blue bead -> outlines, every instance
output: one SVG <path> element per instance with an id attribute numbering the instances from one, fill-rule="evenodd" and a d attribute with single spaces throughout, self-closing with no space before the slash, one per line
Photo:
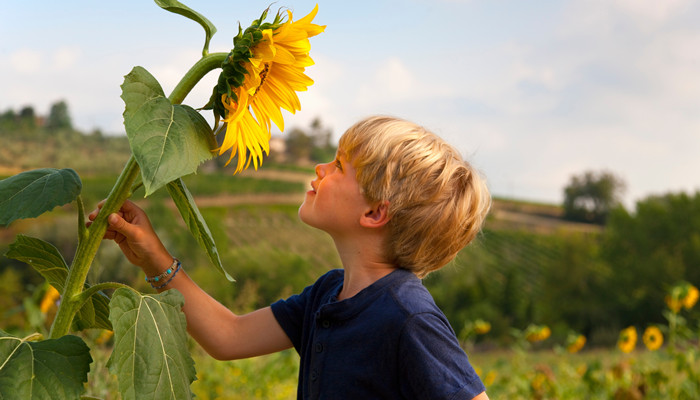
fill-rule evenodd
<path id="1" fill-rule="evenodd" d="M 147 282 L 148 282 L 148 278 L 146 275 L 145 280 Z"/>
<path id="2" fill-rule="evenodd" d="M 167 271 L 167 272 L 169 275 L 172 271 L 173 270 L 169 268 Z"/>
<path id="3" fill-rule="evenodd" d="M 160 278 L 159 277 L 155 277 L 155 282 L 158 282 Z"/>

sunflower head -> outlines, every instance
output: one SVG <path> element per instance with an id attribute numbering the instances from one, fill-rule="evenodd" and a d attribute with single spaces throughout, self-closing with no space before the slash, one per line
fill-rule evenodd
<path id="1" fill-rule="evenodd" d="M 643 335 L 643 341 L 645 345 L 649 350 L 654 351 L 659 349 L 663 343 L 663 335 L 661 331 L 658 327 L 654 326 L 650 326 L 646 328 L 646 329 Z"/>
<path id="2" fill-rule="evenodd" d="M 551 334 L 551 330 L 548 326 L 544 325 L 534 325 L 534 324 L 527 327 L 525 333 L 525 337 L 528 341 L 532 343 L 536 342 L 543 341 L 549 338 Z"/>
<path id="3" fill-rule="evenodd" d="M 239 23 L 239 32 L 233 39 L 234 46 L 221 66 L 222 70 L 219 76 L 217 84 L 214 88 L 208 104 L 203 108 L 208 109 L 213 109 L 217 121 L 222 116 L 227 115 L 227 110 L 224 105 L 222 98 L 229 98 L 238 101 L 238 97 L 235 90 L 243 85 L 245 78 L 249 71 L 246 65 L 253 56 L 252 50 L 263 38 L 263 30 L 277 29 L 284 20 L 283 16 L 279 11 L 272 22 L 264 22 L 269 13 L 269 8 L 262 13 L 261 17 L 253 21 L 249 27 L 243 30 Z"/>
<path id="4" fill-rule="evenodd" d="M 221 116 L 225 125 L 225 136 L 218 154 L 231 150 L 229 162 L 237 155 L 238 159 L 236 173 L 247 168 L 252 161 L 256 169 L 262 161 L 263 153 L 268 154 L 272 122 L 283 132 L 284 126 L 281 108 L 293 113 L 301 108 L 296 92 L 305 90 L 314 82 L 303 73 L 313 62 L 309 55 L 309 38 L 322 32 L 326 27 L 311 23 L 318 10 L 317 5 L 310 14 L 295 22 L 292 13 L 288 10 L 286 17 L 279 11 L 271 22 L 264 22 L 268 14 L 268 9 L 245 30 L 240 29 L 234 40 L 234 47 L 222 64 L 222 70 L 209 102 L 205 107 L 214 111 L 217 126 Z"/>
<path id="5" fill-rule="evenodd" d="M 683 282 L 673 287 L 672 287 L 665 299 L 666 304 L 673 313 L 677 313 L 680 312 L 681 308 L 690 309 L 694 307 L 700 297 L 700 291 L 693 285 L 687 282 Z"/>
<path id="6" fill-rule="evenodd" d="M 586 341 L 586 337 L 580 334 L 570 333 L 567 338 L 566 342 L 567 346 L 566 348 L 568 352 L 572 354 L 580 351 L 585 345 Z"/>
<path id="7" fill-rule="evenodd" d="M 621 331 L 618 342 L 618 348 L 625 353 L 629 353 L 634 350 L 637 340 L 637 332 L 635 326 L 631 326 Z"/>

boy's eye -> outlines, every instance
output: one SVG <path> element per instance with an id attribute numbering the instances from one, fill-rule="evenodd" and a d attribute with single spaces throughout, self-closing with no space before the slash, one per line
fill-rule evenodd
<path id="1" fill-rule="evenodd" d="M 342 167 L 341 163 L 339 159 L 336 159 L 335 162 L 335 166 L 342 171 Z"/>

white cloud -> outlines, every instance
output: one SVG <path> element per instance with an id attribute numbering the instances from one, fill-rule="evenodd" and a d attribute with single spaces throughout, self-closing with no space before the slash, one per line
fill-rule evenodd
<path id="1" fill-rule="evenodd" d="M 63 47 L 54 51 L 51 57 L 53 62 L 48 66 L 50 69 L 61 70 L 66 70 L 76 66 L 80 58 L 82 52 L 80 48 L 74 47 Z"/>
<path id="2" fill-rule="evenodd" d="M 42 65 L 43 58 L 41 52 L 29 49 L 22 49 L 17 51 L 16 51 L 10 55 L 10 65 L 14 73 L 25 75 L 33 74 L 39 72 L 43 66 Z"/>

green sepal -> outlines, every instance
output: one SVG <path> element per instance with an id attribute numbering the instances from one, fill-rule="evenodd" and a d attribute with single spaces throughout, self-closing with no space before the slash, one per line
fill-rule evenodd
<path id="1" fill-rule="evenodd" d="M 10 335 L 0 329 L 0 399 L 7 400 L 56 399 L 75 400 L 85 391 L 84 385 L 87 381 L 87 377 L 92 361 L 88 347 L 81 338 L 71 335 L 36 342 L 30 341 L 34 336 L 21 339 Z"/>
<path id="2" fill-rule="evenodd" d="M 224 268 L 221 262 L 215 242 L 206 222 L 200 212 L 191 194 L 182 179 L 177 179 L 166 186 L 169 193 L 191 233 L 200 245 L 206 252 L 212 264 L 231 282 L 235 281 Z"/>
<path id="3" fill-rule="evenodd" d="M 82 190 L 82 183 L 77 173 L 72 169 L 65 169 L 43 168 L 23 172 L 0 181 L 0 226 L 6 226 L 15 220 L 25 218 L 34 218 L 58 206 L 62 206 L 75 200 Z"/>
<path id="4" fill-rule="evenodd" d="M 114 348 L 107 365 L 111 373 L 117 375 L 119 389 L 122 399 L 192 399 L 190 385 L 196 378 L 194 362 L 189 353 L 185 316 L 181 309 L 184 304 L 184 297 L 176 290 L 172 289 L 156 295 L 141 294 L 131 289 L 121 288 L 116 290 L 112 296 L 110 318 L 114 327 Z"/>
<path id="5" fill-rule="evenodd" d="M 126 131 L 133 154 L 140 167 L 146 197 L 171 181 L 186 175 L 196 172 L 197 168 L 202 162 L 212 158 L 212 151 L 217 145 L 209 125 L 201 114 L 189 106 L 177 104 L 173 105 L 166 97 L 159 83 L 148 71 L 141 67 L 134 67 L 130 73 L 125 76 L 121 96 L 125 103 L 124 122 Z"/>
<path id="6" fill-rule="evenodd" d="M 233 39 L 234 46 L 229 55 L 222 64 L 222 71 L 215 86 L 211 97 L 205 108 L 212 109 L 217 119 L 221 116 L 226 116 L 226 110 L 220 98 L 225 95 L 237 102 L 237 96 L 233 90 L 243 85 L 245 77 L 248 72 L 245 66 L 253 56 L 252 49 L 259 43 L 263 36 L 262 31 L 268 29 L 275 29 L 285 22 L 284 18 L 279 11 L 272 22 L 263 22 L 267 17 L 269 8 L 264 11 L 259 19 L 253 21 L 249 27 L 244 30 L 239 26 L 239 32 Z"/>
<path id="7" fill-rule="evenodd" d="M 46 279 L 59 293 L 63 293 L 69 270 L 67 264 L 58 250 L 51 244 L 40 239 L 30 237 L 23 235 L 17 235 L 14 242 L 10 246 L 5 256 L 9 258 L 24 262 L 30 265 Z M 112 326 L 109 320 L 109 297 L 101 291 L 92 295 L 79 310 L 74 319 L 72 329 L 77 331 L 94 328 L 111 330 Z M 88 283 L 84 283 L 84 290 L 90 287 Z"/>
<path id="8" fill-rule="evenodd" d="M 216 27 L 204 16 L 176 0 L 154 0 L 156 4 L 167 11 L 181 15 L 198 23 L 202 26 L 205 32 L 205 42 L 202 55 L 207 55 L 210 41 L 212 37 L 217 31 Z"/>

